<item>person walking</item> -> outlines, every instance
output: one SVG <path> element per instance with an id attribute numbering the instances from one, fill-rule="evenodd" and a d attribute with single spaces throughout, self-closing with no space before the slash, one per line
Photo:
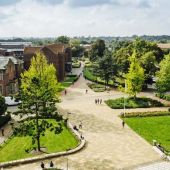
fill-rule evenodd
<path id="1" fill-rule="evenodd" d="M 41 163 L 41 168 L 44 169 L 45 167 L 44 163 L 42 161 Z"/>
<path id="2" fill-rule="evenodd" d="M 2 136 L 4 136 L 4 128 L 1 129 Z"/>
<path id="3" fill-rule="evenodd" d="M 82 129 L 82 121 L 80 121 L 79 125 L 79 129 Z"/>
<path id="4" fill-rule="evenodd" d="M 86 93 L 87 95 L 88 91 L 86 88 Z"/>
<path id="5" fill-rule="evenodd" d="M 54 164 L 51 160 L 50 164 L 50 168 L 54 167 Z"/>
<path id="6" fill-rule="evenodd" d="M 102 104 L 102 99 L 100 99 L 100 104 Z"/>
<path id="7" fill-rule="evenodd" d="M 98 105 L 100 101 L 100 100 L 99 98 L 97 101 Z"/>
<path id="8" fill-rule="evenodd" d="M 125 124 L 124 119 L 122 122 L 122 126 L 124 129 Z"/>
<path id="9" fill-rule="evenodd" d="M 67 92 L 65 89 L 65 94 L 66 96 Z"/>

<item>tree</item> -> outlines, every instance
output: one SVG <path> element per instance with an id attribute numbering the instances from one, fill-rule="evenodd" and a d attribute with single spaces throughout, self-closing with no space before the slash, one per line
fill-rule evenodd
<path id="1" fill-rule="evenodd" d="M 156 58 L 153 52 L 151 51 L 146 53 L 141 57 L 140 61 L 141 63 L 141 64 L 145 71 L 145 80 L 146 84 L 150 84 L 152 83 L 152 79 L 155 74 L 155 73 L 157 69 L 157 64 L 158 66 L 156 59 Z"/>
<path id="2" fill-rule="evenodd" d="M 103 80 L 105 81 L 105 88 L 107 84 L 108 86 L 109 80 L 111 80 L 113 77 L 114 70 L 113 67 L 113 59 L 110 51 L 106 50 L 104 54 L 104 57 L 99 60 L 99 66 L 98 71 L 99 69 L 98 73 L 99 77 Z"/>
<path id="3" fill-rule="evenodd" d="M 156 83 L 157 91 L 160 93 L 164 93 L 168 91 L 170 91 L 170 55 L 166 55 L 164 59 L 160 62 L 160 69 L 156 74 L 157 79 Z"/>
<path id="4" fill-rule="evenodd" d="M 72 56 L 74 57 L 78 57 L 76 58 L 83 56 L 84 50 L 84 48 L 80 45 L 80 41 L 76 39 L 72 39 L 70 42 L 70 43 L 72 50 Z"/>
<path id="5" fill-rule="evenodd" d="M 34 143 L 37 142 L 37 147 L 40 152 L 40 137 L 45 135 L 46 128 L 51 130 L 49 131 L 53 131 L 57 134 L 61 132 L 62 131 L 62 127 L 60 122 L 59 121 L 58 126 L 54 126 L 45 119 L 50 117 L 55 118 L 57 122 L 58 121 L 62 120 L 62 117 L 58 115 L 55 105 L 58 99 L 57 92 L 58 94 L 58 87 L 59 87 L 56 76 L 56 71 L 53 65 L 52 64 L 48 64 L 46 59 L 44 55 L 43 55 L 39 53 L 31 60 L 31 65 L 28 71 L 26 71 L 22 74 L 21 75 L 21 87 L 19 95 L 21 102 L 22 100 L 22 104 L 20 107 L 20 113 L 19 111 L 20 116 L 33 115 L 35 119 L 31 120 L 30 121 L 31 117 L 28 121 L 24 122 L 22 122 L 15 128 L 14 133 L 15 134 L 23 135 L 25 136 L 27 135 L 32 136 L 32 144 L 36 144 Z"/>
<path id="6" fill-rule="evenodd" d="M 0 115 L 4 114 L 7 109 L 7 105 L 5 103 L 5 98 L 2 96 L 0 96 Z"/>
<path id="7" fill-rule="evenodd" d="M 127 87 L 126 92 L 132 96 L 132 97 L 136 98 L 137 93 L 139 93 L 142 89 L 143 84 L 145 79 L 144 74 L 144 69 L 140 66 L 139 62 L 136 57 L 136 53 L 134 52 L 130 58 L 130 63 L 131 61 L 128 73 L 126 75 L 126 83 Z"/>
<path id="8" fill-rule="evenodd" d="M 56 40 L 55 42 L 57 42 L 65 44 L 69 44 L 70 38 L 66 36 L 59 36 Z"/>
<path id="9" fill-rule="evenodd" d="M 105 49 L 106 49 L 105 45 L 105 41 L 100 39 L 97 40 L 97 41 L 92 44 L 92 47 L 89 54 L 89 57 L 91 61 L 96 61 L 98 59 L 103 57 Z"/>

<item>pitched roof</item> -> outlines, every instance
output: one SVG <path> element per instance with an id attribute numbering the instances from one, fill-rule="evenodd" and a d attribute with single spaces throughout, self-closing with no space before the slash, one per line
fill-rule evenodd
<path id="1" fill-rule="evenodd" d="M 16 57 L 10 56 L 0 56 L 0 68 L 1 70 L 5 70 L 6 68 L 6 66 L 10 60 L 15 64 L 19 64 L 20 62 L 20 64 L 24 62 L 23 61 L 15 58 Z"/>
<path id="2" fill-rule="evenodd" d="M 51 44 L 49 45 L 42 46 L 40 47 L 25 47 L 24 52 L 24 54 L 36 54 L 38 52 L 42 51 L 43 53 L 43 49 L 47 48 L 48 49 L 54 53 L 56 54 L 63 53 L 64 53 L 65 48 L 70 47 L 68 45 L 62 44 Z"/>

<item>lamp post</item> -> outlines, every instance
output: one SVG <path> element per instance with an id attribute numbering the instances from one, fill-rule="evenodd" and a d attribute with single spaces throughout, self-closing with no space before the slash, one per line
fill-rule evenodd
<path id="1" fill-rule="evenodd" d="M 125 99 L 126 97 L 126 92 L 127 88 L 126 83 L 126 79 L 125 82 L 125 87 L 124 100 L 124 118 L 125 116 L 125 111 L 126 107 L 125 109 L 126 102 L 125 104 L 126 101 Z"/>

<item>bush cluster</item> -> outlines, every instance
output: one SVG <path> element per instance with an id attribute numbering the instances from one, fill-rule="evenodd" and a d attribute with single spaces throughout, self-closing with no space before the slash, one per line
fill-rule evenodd
<path id="1" fill-rule="evenodd" d="M 170 94 L 166 94 L 160 93 L 162 94 L 158 93 L 155 95 L 160 98 L 165 100 L 170 101 Z"/>
<path id="2" fill-rule="evenodd" d="M 98 92 L 104 92 L 106 90 L 104 85 L 93 83 L 87 83 L 88 87 L 90 87 L 93 91 Z"/>
<path id="3" fill-rule="evenodd" d="M 156 111 L 152 112 L 137 112 L 125 113 L 125 116 L 124 114 L 120 115 L 120 117 L 125 118 L 140 117 L 146 117 L 161 116 L 170 116 L 170 112 L 168 111 Z"/>
<path id="4" fill-rule="evenodd" d="M 125 100 L 125 104 L 126 108 L 143 108 L 156 107 L 160 107 L 165 106 L 162 103 L 156 100 L 155 100 L 148 98 L 142 97 L 144 98 L 126 98 Z M 105 101 L 106 104 L 113 109 L 123 109 L 124 107 L 124 98 L 122 97 L 123 98 L 114 99 L 114 100 L 112 99 Z"/>

